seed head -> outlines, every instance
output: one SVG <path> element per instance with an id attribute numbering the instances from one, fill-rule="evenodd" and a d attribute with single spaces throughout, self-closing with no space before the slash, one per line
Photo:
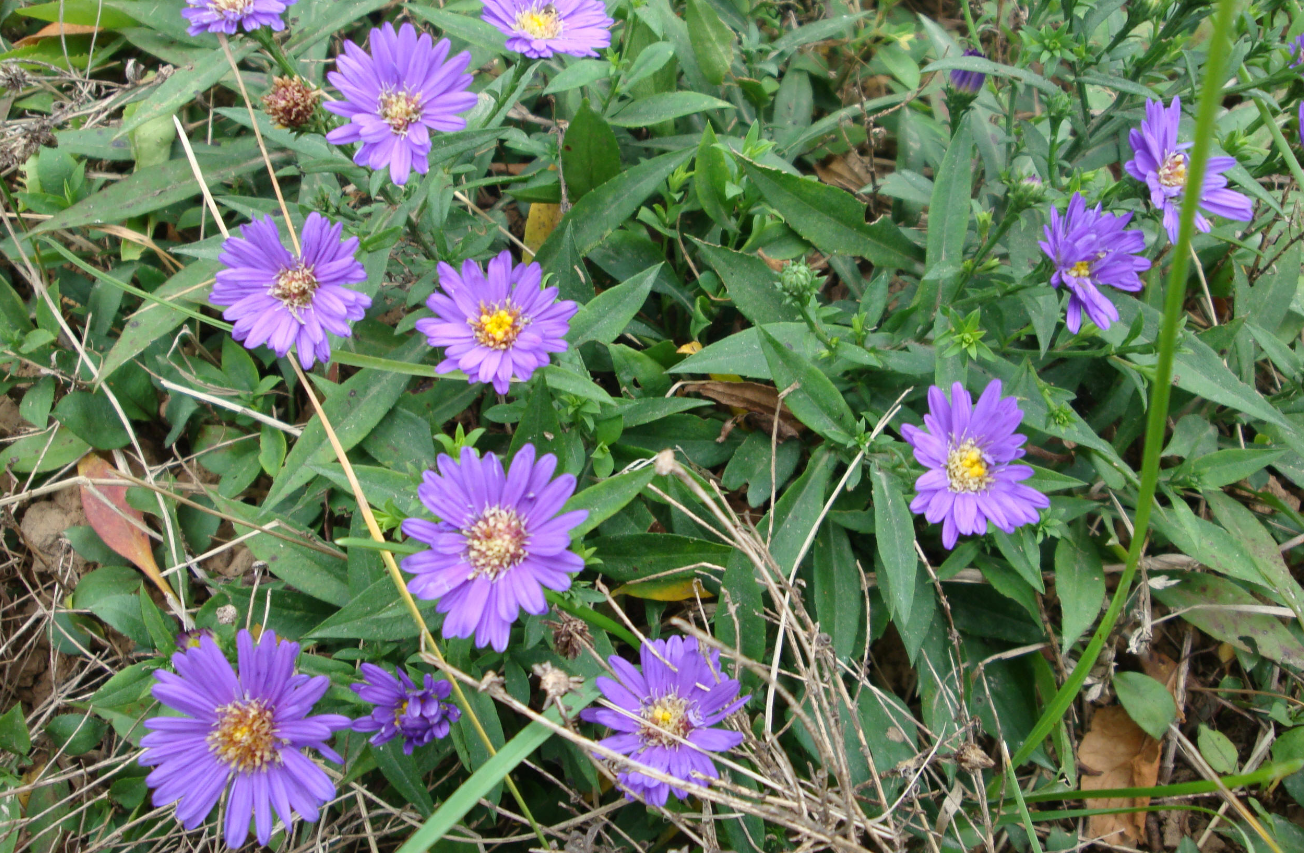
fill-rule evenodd
<path id="1" fill-rule="evenodd" d="M 298 129 L 310 122 L 322 93 L 300 77 L 275 77 L 271 89 L 264 97 L 262 102 L 267 113 L 278 126 L 290 129 Z"/>

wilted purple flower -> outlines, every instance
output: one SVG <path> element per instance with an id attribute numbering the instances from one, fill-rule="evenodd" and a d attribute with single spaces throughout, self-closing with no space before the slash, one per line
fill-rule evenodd
<path id="1" fill-rule="evenodd" d="M 668 640 L 646 640 L 640 652 L 642 672 L 617 655 L 607 659 L 618 679 L 599 677 L 594 681 L 611 707 L 583 710 L 581 718 L 606 726 L 618 733 L 599 741 L 601 745 L 666 774 L 694 785 L 709 784 L 693 774 L 718 779 L 718 770 L 708 753 L 728 751 L 744 741 L 743 733 L 713 728 L 747 702 L 750 696 L 736 699 L 741 684 L 736 680 L 721 677 L 718 650 L 704 657 L 695 638 L 673 637 Z M 651 805 L 664 806 L 671 791 L 682 801 L 689 792 L 632 770 L 618 773 L 618 782 L 630 800 L 638 796 Z"/>
<path id="2" fill-rule="evenodd" d="M 467 90 L 473 78 L 464 72 L 472 57 L 466 50 L 446 61 L 451 44 L 446 38 L 433 45 L 429 34 L 418 35 L 412 24 L 404 24 L 398 32 L 390 22 L 370 32 L 371 53 L 346 40 L 343 54 L 336 57 L 336 70 L 326 75 L 346 99 L 326 102 L 324 108 L 347 119 L 348 123 L 328 133 L 327 140 L 333 144 L 360 143 L 353 162 L 374 169 L 388 168 L 394 184 L 403 185 L 412 170 L 424 175 L 429 169 L 427 157 L 431 148 L 430 131 L 461 131 L 467 124 L 460 115 L 476 104 L 477 96 Z"/>
<path id="3" fill-rule="evenodd" d="M 1074 193 L 1063 218 L 1052 205 L 1050 214 L 1051 223 L 1043 229 L 1047 240 L 1038 242 L 1043 251 L 1055 264 L 1055 271 L 1051 278 L 1052 287 L 1064 285 L 1070 293 L 1066 322 L 1068 329 L 1075 334 L 1080 330 L 1083 313 L 1103 331 L 1120 318 L 1117 309 L 1099 290 L 1100 284 L 1131 292 L 1141 291 L 1143 284 L 1137 274 L 1150 268 L 1152 262 L 1136 255 L 1144 249 L 1144 234 L 1138 230 L 1124 230 L 1131 217 L 1131 213 L 1121 215 L 1102 213 L 1101 204 L 1089 210 L 1080 194 Z"/>
<path id="4" fill-rule="evenodd" d="M 1027 437 L 1014 432 L 1024 417 L 1014 397 L 1001 397 L 1001 381 L 992 380 L 975 406 L 963 384 L 954 382 L 949 403 L 939 386 L 931 386 L 928 395 L 930 414 L 924 417 L 925 430 L 907 424 L 901 427 L 902 436 L 913 447 L 916 460 L 930 470 L 916 480 L 917 495 L 910 505 L 911 512 L 924 515 L 930 523 L 943 522 L 942 541 L 947 550 L 953 548 L 959 534 L 985 535 L 988 521 L 1007 534 L 1022 525 L 1038 522 L 1037 509 L 1049 507 L 1048 497 L 1020 483 L 1034 474 L 1029 466 L 1007 464 L 1025 455 L 1022 446 Z"/>
<path id="5" fill-rule="evenodd" d="M 274 31 L 281 31 L 285 25 L 280 16 L 290 6 L 298 0 L 187 0 L 188 6 L 180 11 L 190 23 L 187 32 L 193 36 L 205 33 L 222 33 L 234 36 L 240 26 L 247 32 L 263 27 L 268 27 Z"/>
<path id="6" fill-rule="evenodd" d="M 1186 152 L 1194 143 L 1177 143 L 1180 120 L 1180 98 L 1175 97 L 1166 109 L 1160 101 L 1148 101 L 1146 107 L 1146 116 L 1141 125 L 1130 132 L 1129 140 L 1135 157 L 1124 165 L 1132 177 L 1147 184 L 1151 192 L 1152 204 L 1163 211 L 1163 223 L 1171 242 L 1177 243 L 1181 204 L 1187 181 L 1188 156 Z M 1210 213 L 1239 221 L 1249 221 L 1253 214 L 1253 203 L 1244 195 L 1227 188 L 1227 179 L 1223 173 L 1237 164 L 1233 156 L 1209 157 L 1198 206 Z M 1201 232 L 1211 231 L 1211 224 L 1198 208 L 1194 223 Z"/>
<path id="7" fill-rule="evenodd" d="M 156 808 L 180 801 L 175 814 L 186 829 L 194 829 L 204 821 L 229 785 L 224 835 L 228 848 L 239 848 L 245 841 L 252 816 L 260 845 L 269 843 L 273 827 L 272 809 L 288 828 L 295 812 L 307 822 L 316 822 L 320 806 L 334 797 L 335 789 L 328 776 L 302 750 L 313 747 L 332 762 L 342 763 L 342 758 L 325 744 L 334 731 L 350 727 L 349 718 L 335 714 L 307 715 L 329 686 L 328 677 L 294 674 L 294 663 L 300 648 L 296 642 L 279 641 L 273 632 L 265 630 L 256 646 L 248 630 L 237 634 L 238 675 L 211 637 L 201 638 L 199 647 L 173 654 L 174 673 L 156 670 L 153 698 L 183 716 L 159 716 L 146 720 L 140 764 L 155 767 L 145 781 L 154 789 L 153 803 Z"/>
<path id="8" fill-rule="evenodd" d="M 402 568 L 416 576 L 409 582 L 409 590 L 420 599 L 439 599 L 438 611 L 447 614 L 442 630 L 445 637 L 475 637 L 476 646 L 491 644 L 497 652 L 505 650 L 512 625 L 521 610 L 540 615 L 549 609 L 542 588 L 563 591 L 570 587 L 573 574 L 583 568 L 583 560 L 570 550 L 570 530 L 588 518 L 585 509 L 557 515 L 575 490 L 576 478 L 568 473 L 553 479 L 557 458 L 549 453 L 535 460 L 535 447 L 528 443 L 518 451 L 506 475 L 499 457 L 491 453 L 479 459 L 471 448 L 463 448 L 459 462 L 444 454 L 438 459 L 439 473 L 427 470 L 417 495 L 439 522 L 408 518 L 402 524 L 404 534 L 432 547 L 403 559 Z"/>
<path id="9" fill-rule="evenodd" d="M 422 687 L 418 689 L 402 667 L 397 670 L 397 678 L 375 664 L 363 663 L 361 668 L 366 682 L 351 684 L 351 688 L 361 698 L 375 706 L 371 715 L 353 721 L 353 730 L 361 732 L 377 732 L 368 740 L 371 744 L 379 746 L 400 735 L 404 738 L 404 753 L 410 755 L 414 749 L 447 735 L 451 724 L 460 718 L 460 709 L 446 701 L 452 690 L 452 684 L 446 679 L 435 680 L 431 674 L 425 673 Z"/>
<path id="10" fill-rule="evenodd" d="M 951 84 L 954 89 L 970 93 L 976 93 L 980 91 L 985 81 L 986 76 L 984 72 L 953 69 L 950 73 Z M 985 57 L 980 50 L 973 49 L 964 50 L 963 56 L 970 56 Z"/>
<path id="11" fill-rule="evenodd" d="M 507 35 L 506 49 L 531 58 L 546 58 L 558 53 L 576 56 L 598 56 L 596 50 L 610 46 L 610 29 L 615 22 L 606 14 L 605 4 L 598 0 L 485 0 L 482 18 Z"/>
<path id="12" fill-rule="evenodd" d="M 426 304 L 437 316 L 416 321 L 415 330 L 427 336 L 430 345 L 446 347 L 444 360 L 435 369 L 442 374 L 461 369 L 472 381 L 491 382 L 498 393 L 507 393 L 513 376 L 521 381 L 528 380 L 536 369 L 549 363 L 549 353 L 565 351 L 570 318 L 579 310 L 574 301 L 557 301 L 558 288 L 542 288 L 542 270 L 538 263 L 512 265 L 510 252 L 504 251 L 488 263 L 487 275 L 473 259 L 464 261 L 460 275 L 452 266 L 442 262 L 438 265 L 439 283 L 445 293 L 433 292 Z"/>
<path id="13" fill-rule="evenodd" d="M 345 286 L 366 281 L 366 272 L 355 256 L 360 242 L 355 236 L 341 241 L 342 229 L 315 212 L 308 215 L 300 235 L 302 254 L 296 257 L 282 245 L 279 231 L 271 216 L 253 220 L 240 228 L 241 236 L 225 240 L 219 260 L 226 268 L 218 272 L 209 300 L 216 306 L 227 306 L 222 316 L 234 323 L 233 338 L 251 349 L 266 344 L 283 358 L 294 345 L 304 369 L 331 357 L 327 332 L 343 338 L 351 336 L 350 322 L 362 319 L 372 299 Z"/>

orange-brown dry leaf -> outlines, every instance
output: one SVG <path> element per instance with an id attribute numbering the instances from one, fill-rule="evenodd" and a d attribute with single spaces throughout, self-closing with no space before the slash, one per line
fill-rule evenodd
<path id="1" fill-rule="evenodd" d="M 173 590 L 161 574 L 153 556 L 148 536 L 143 531 L 143 514 L 129 505 L 126 499 L 126 486 L 104 485 L 82 485 L 81 492 L 83 511 L 90 525 L 111 550 L 134 563 L 166 596 L 174 597 Z M 90 479 L 120 479 L 121 473 L 99 455 L 89 454 L 79 462 L 78 471 L 81 476 Z"/>
<path id="2" fill-rule="evenodd" d="M 686 385 L 686 389 L 733 408 L 736 414 L 750 413 L 756 415 L 767 432 L 773 425 L 773 419 L 779 404 L 778 391 L 775 387 L 747 381 L 705 381 Z M 784 440 L 797 437 L 804 425 L 794 417 L 785 404 L 779 411 L 779 439 Z"/>
<path id="3" fill-rule="evenodd" d="M 860 164 L 841 156 L 834 156 L 824 163 L 816 163 L 815 168 L 817 176 L 825 183 L 839 187 L 853 193 L 859 193 L 872 182 L 872 176 L 866 173 Z"/>
<path id="4" fill-rule="evenodd" d="M 15 46 L 29 46 L 37 43 L 44 39 L 53 37 L 91 34 L 101 31 L 96 26 L 54 22 L 47 25 L 36 33 L 25 37 L 15 42 Z"/>
<path id="5" fill-rule="evenodd" d="M 1157 783 L 1160 760 L 1160 745 L 1137 725 L 1120 705 L 1098 709 L 1092 720 L 1091 727 L 1078 746 L 1078 761 L 1086 771 L 1081 777 L 1081 790 L 1091 790 L 1153 786 Z M 1133 846 L 1144 837 L 1146 812 L 1133 812 L 1117 814 L 1091 816 L 1088 822 L 1088 836 L 1102 839 L 1109 843 Z M 1094 809 L 1142 807 L 1149 804 L 1150 797 L 1096 799 L 1088 800 L 1088 807 Z"/>

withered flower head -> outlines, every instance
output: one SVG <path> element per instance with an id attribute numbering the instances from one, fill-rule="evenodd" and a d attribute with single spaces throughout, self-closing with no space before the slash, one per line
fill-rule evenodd
<path id="1" fill-rule="evenodd" d="M 311 120 L 321 93 L 300 77 L 274 77 L 272 88 L 262 100 L 265 110 L 277 125 L 291 129 L 299 129 Z"/>
<path id="2" fill-rule="evenodd" d="M 592 641 L 592 636 L 587 625 L 583 620 L 559 610 L 558 614 L 560 621 L 544 623 L 553 628 L 554 632 L 553 638 L 556 652 L 569 660 L 573 660 L 579 656 L 583 650 L 584 646 Z"/>

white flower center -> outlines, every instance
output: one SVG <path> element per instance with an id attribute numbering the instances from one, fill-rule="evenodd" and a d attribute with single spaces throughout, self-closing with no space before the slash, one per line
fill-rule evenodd
<path id="1" fill-rule="evenodd" d="M 1158 179 L 1161 185 L 1170 188 L 1184 188 L 1187 180 L 1187 160 L 1185 154 L 1176 152 L 1167 156 L 1158 171 Z"/>
<path id="2" fill-rule="evenodd" d="M 465 532 L 467 543 L 466 558 L 473 568 L 471 578 L 486 576 L 492 581 L 523 561 L 528 553 L 526 549 L 528 538 L 524 519 L 512 509 L 497 506 L 487 509 Z"/>
<path id="3" fill-rule="evenodd" d="M 957 447 L 952 448 L 949 452 L 946 463 L 946 472 L 949 483 L 949 490 L 954 493 L 972 493 L 986 490 L 995 480 L 991 474 L 992 460 L 977 445 L 973 439 L 968 439 Z"/>
<path id="4" fill-rule="evenodd" d="M 541 6 L 534 6 L 519 13 L 515 23 L 516 29 L 534 39 L 554 39 L 560 36 L 563 26 L 563 21 L 556 8 L 552 3 L 547 3 Z"/>
<path id="5" fill-rule="evenodd" d="M 521 316 L 521 310 L 507 301 L 501 304 L 486 305 L 481 303 L 479 316 L 471 318 L 468 322 L 478 343 L 483 346 L 498 350 L 506 350 L 512 346 L 528 322 Z"/>
<path id="6" fill-rule="evenodd" d="M 253 4 L 253 0 L 210 0 L 210 8 L 214 11 L 228 17 L 237 17 L 242 16 L 249 12 Z"/>
<path id="7" fill-rule="evenodd" d="M 234 702 L 216 709 L 218 720 L 207 739 L 210 750 L 237 772 L 247 773 L 259 770 L 273 761 L 280 762 L 277 746 L 289 742 L 276 737 L 273 711 L 259 699 Z"/>
<path id="8" fill-rule="evenodd" d="M 659 746 L 670 746 L 678 743 L 678 739 L 685 738 L 693 727 L 687 712 L 687 700 L 672 694 L 655 700 L 642 708 L 641 715 L 644 723 L 640 728 L 640 738 L 646 743 Z"/>
<path id="9" fill-rule="evenodd" d="M 284 269 L 277 275 L 269 294 L 283 303 L 286 308 L 295 316 L 304 308 L 311 306 L 315 292 L 319 284 L 312 268 L 301 264 L 293 268 Z"/>
<path id="10" fill-rule="evenodd" d="M 399 92 L 384 92 L 380 97 L 378 107 L 378 115 L 399 135 L 406 135 L 409 125 L 421 118 L 422 110 L 420 95 L 403 90 Z"/>

